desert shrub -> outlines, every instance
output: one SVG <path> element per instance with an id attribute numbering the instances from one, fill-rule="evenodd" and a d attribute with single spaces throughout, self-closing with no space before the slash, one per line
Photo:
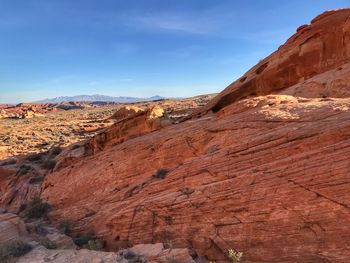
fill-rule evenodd
<path id="1" fill-rule="evenodd" d="M 73 239 L 74 243 L 78 246 L 86 249 L 99 251 L 103 250 L 104 246 L 103 242 L 97 239 L 93 233 L 90 233 L 86 234 L 79 234 Z"/>
<path id="2" fill-rule="evenodd" d="M 16 242 L 13 242 L 0 246 L 0 262 L 5 262 L 14 258 L 19 257 L 27 253 L 31 250 L 31 246 L 23 242 L 18 241 L 14 241 Z"/>
<path id="3" fill-rule="evenodd" d="M 89 240 L 94 240 L 94 235 L 90 233 L 86 234 L 78 234 L 73 240 L 76 245 L 80 247 L 81 247 L 88 244 Z"/>
<path id="4" fill-rule="evenodd" d="M 177 263 L 176 259 L 175 259 L 172 257 L 168 257 L 167 259 L 167 263 Z"/>
<path id="5" fill-rule="evenodd" d="M 17 163 L 17 159 L 13 158 L 8 158 L 10 159 L 5 160 L 0 163 L 0 166 L 12 165 Z"/>
<path id="6" fill-rule="evenodd" d="M 169 171 L 166 169 L 161 168 L 160 170 L 159 168 L 153 176 L 154 178 L 163 179 L 164 179 Z"/>
<path id="7" fill-rule="evenodd" d="M 31 178 L 30 177 L 29 184 L 35 184 L 43 181 L 44 178 L 40 176 L 35 176 Z"/>
<path id="8" fill-rule="evenodd" d="M 42 168 L 47 170 L 51 170 L 54 169 L 55 165 L 56 167 L 56 161 L 51 159 L 47 159 L 49 160 L 45 160 L 42 165 Z"/>
<path id="9" fill-rule="evenodd" d="M 33 168 L 29 165 L 24 164 L 20 166 L 16 173 L 17 176 L 21 176 L 26 174 Z"/>
<path id="10" fill-rule="evenodd" d="M 33 162 L 37 162 L 42 161 L 43 158 L 43 154 L 39 153 L 33 153 L 29 155 L 26 159 L 27 160 Z"/>
<path id="11" fill-rule="evenodd" d="M 26 215 L 29 218 L 41 218 L 46 217 L 51 208 L 49 204 L 45 202 L 43 202 L 39 197 L 35 197 L 28 205 L 28 209 Z"/>
<path id="12" fill-rule="evenodd" d="M 50 151 L 50 155 L 51 157 L 56 156 L 62 152 L 62 148 L 60 147 L 53 147 Z"/>
<path id="13" fill-rule="evenodd" d="M 71 223 L 67 221 L 65 221 L 61 223 L 58 227 L 59 231 L 63 234 L 68 235 L 71 233 Z"/>
<path id="14" fill-rule="evenodd" d="M 91 250 L 99 251 L 103 250 L 104 245 L 103 244 L 102 242 L 96 239 L 97 240 L 92 240 L 94 239 L 90 240 L 89 240 L 87 244 L 83 246 L 85 248 Z"/>
<path id="15" fill-rule="evenodd" d="M 42 237 L 41 239 L 40 237 L 39 243 L 43 246 L 48 249 L 56 249 L 57 247 L 55 243 L 48 238 L 46 237 Z"/>

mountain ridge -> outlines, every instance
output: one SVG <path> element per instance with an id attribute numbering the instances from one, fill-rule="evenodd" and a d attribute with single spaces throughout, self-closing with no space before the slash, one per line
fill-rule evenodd
<path id="1" fill-rule="evenodd" d="M 158 95 L 156 95 L 146 98 L 135 97 L 123 96 L 111 96 L 98 94 L 94 94 L 92 95 L 85 95 L 65 96 L 61 96 L 52 98 L 48 98 L 41 100 L 33 102 L 36 103 L 56 103 L 65 102 L 92 101 L 101 101 L 108 102 L 127 103 L 145 101 L 150 101 L 164 99 L 166 98 Z"/>

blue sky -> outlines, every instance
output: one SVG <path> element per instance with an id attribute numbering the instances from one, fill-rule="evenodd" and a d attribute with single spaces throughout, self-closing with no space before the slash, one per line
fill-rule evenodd
<path id="1" fill-rule="evenodd" d="M 298 26 L 307 23 L 314 17 L 325 10 L 350 6 L 349 0 L 292 0 L 253 0 L 111 0 L 0 0 L 0 103 L 15 103 L 65 95 L 92 94 L 145 97 L 156 95 L 179 97 L 218 92 L 283 43 L 293 33 Z"/>

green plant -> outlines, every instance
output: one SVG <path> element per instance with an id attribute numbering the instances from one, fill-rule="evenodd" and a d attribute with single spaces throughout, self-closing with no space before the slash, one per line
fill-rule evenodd
<path id="1" fill-rule="evenodd" d="M 34 184 L 42 182 L 44 179 L 42 176 L 35 176 L 31 178 L 30 177 L 29 184 Z"/>
<path id="2" fill-rule="evenodd" d="M 40 239 L 39 242 L 41 245 L 48 249 L 56 249 L 57 247 L 55 243 L 48 238 L 46 237 L 44 237 Z"/>
<path id="3" fill-rule="evenodd" d="M 74 243 L 80 247 L 91 250 L 95 250 L 98 251 L 103 250 L 104 245 L 100 240 L 96 239 L 92 233 L 87 233 L 89 234 L 79 234 L 73 239 Z"/>
<path id="4" fill-rule="evenodd" d="M 153 176 L 154 178 L 163 179 L 164 179 L 169 171 L 169 170 L 162 168 L 160 170 L 159 168 Z"/>
<path id="5" fill-rule="evenodd" d="M 51 159 L 48 159 L 44 161 L 42 165 L 42 169 L 43 168 L 47 170 L 52 170 L 56 165 L 56 161 Z"/>
<path id="6" fill-rule="evenodd" d="M 94 236 L 90 233 L 86 234 L 78 234 L 73 240 L 76 245 L 80 247 L 84 246 L 84 245 L 88 244 L 89 240 L 93 240 L 94 238 Z"/>
<path id="7" fill-rule="evenodd" d="M 46 217 L 51 208 L 51 206 L 47 203 L 42 201 L 39 197 L 34 197 L 36 198 L 32 199 L 28 205 L 28 209 L 26 215 L 29 218 L 41 218 Z"/>
<path id="8" fill-rule="evenodd" d="M 15 242 L 8 243 L 1 246 L 0 247 L 0 262 L 5 262 L 14 258 L 19 257 L 27 253 L 32 249 L 31 246 L 23 242 L 19 241 L 15 241 Z"/>
<path id="9" fill-rule="evenodd" d="M 97 240 L 89 240 L 87 244 L 83 247 L 90 250 L 100 251 L 103 250 L 104 245 L 103 244 L 102 242 L 96 239 Z"/>
<path id="10" fill-rule="evenodd" d="M 10 159 L 5 160 L 2 162 L 1 162 L 0 166 L 3 166 L 15 164 L 17 163 L 17 159 L 13 158 L 8 158 Z"/>
<path id="11" fill-rule="evenodd" d="M 26 174 L 33 168 L 29 165 L 24 164 L 20 166 L 16 173 L 16 176 L 21 176 Z"/>
<path id="12" fill-rule="evenodd" d="M 57 147 L 53 147 L 50 151 L 50 156 L 53 157 L 51 156 L 56 156 L 62 152 L 62 148 L 58 146 Z"/>
<path id="13" fill-rule="evenodd" d="M 168 257 L 167 259 L 167 263 L 177 263 L 177 260 L 172 257 Z"/>
<path id="14" fill-rule="evenodd" d="M 37 162 L 42 161 L 43 154 L 39 153 L 33 153 L 29 155 L 27 155 L 29 156 L 25 159 L 32 162 Z"/>
<path id="15" fill-rule="evenodd" d="M 61 223 L 58 228 L 59 230 L 62 234 L 69 235 L 71 232 L 71 223 L 67 221 L 65 221 Z"/>

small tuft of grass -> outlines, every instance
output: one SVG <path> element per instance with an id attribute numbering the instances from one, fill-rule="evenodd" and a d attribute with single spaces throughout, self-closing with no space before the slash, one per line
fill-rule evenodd
<path id="1" fill-rule="evenodd" d="M 91 233 L 87 233 L 89 234 L 78 234 L 73 240 L 76 245 L 80 247 L 84 247 L 83 246 L 88 244 L 89 240 L 93 240 L 94 239 L 94 235 Z"/>
<path id="2" fill-rule="evenodd" d="M 49 160 L 45 160 L 42 165 L 42 168 L 47 170 L 51 170 L 54 169 L 55 165 L 56 167 L 56 161 L 51 159 L 47 159 Z"/>
<path id="3" fill-rule="evenodd" d="M 87 234 L 78 234 L 73 240 L 76 245 L 82 248 L 89 249 L 89 250 L 102 251 L 104 247 L 104 243 L 100 240 L 97 239 L 93 233 L 89 233 Z"/>
<path id="4" fill-rule="evenodd" d="M 160 179 L 164 179 L 169 172 L 169 170 L 162 168 L 160 168 L 160 170 L 159 168 L 153 176 L 155 178 Z"/>
<path id="5" fill-rule="evenodd" d="M 39 153 L 33 153 L 29 155 L 26 159 L 27 161 L 34 162 L 38 162 L 42 161 L 43 157 L 43 154 Z"/>
<path id="6" fill-rule="evenodd" d="M 96 240 L 89 240 L 87 244 L 84 246 L 83 247 L 90 250 L 101 251 L 103 250 L 104 246 L 104 245 L 100 240 L 94 239 Z"/>
<path id="7" fill-rule="evenodd" d="M 62 152 L 62 148 L 58 146 L 57 147 L 53 147 L 50 151 L 50 156 L 52 157 L 56 156 Z"/>
<path id="8" fill-rule="evenodd" d="M 17 163 L 17 159 L 13 158 L 8 158 L 10 159 L 5 160 L 0 163 L 0 166 L 12 165 Z"/>
<path id="9" fill-rule="evenodd" d="M 43 177 L 39 176 L 35 176 L 31 178 L 30 177 L 29 184 L 36 184 L 41 182 L 45 179 Z"/>
<path id="10" fill-rule="evenodd" d="M 62 234 L 69 235 L 71 232 L 71 222 L 67 221 L 65 221 L 61 223 L 60 224 L 58 227 L 58 229 Z"/>
<path id="11" fill-rule="evenodd" d="M 39 243 L 43 246 L 48 249 L 56 249 L 57 247 L 57 245 L 52 241 L 48 238 L 46 237 L 42 237 L 39 241 Z"/>
<path id="12" fill-rule="evenodd" d="M 172 257 L 168 257 L 167 259 L 167 263 L 178 263 L 177 260 Z"/>
<path id="13" fill-rule="evenodd" d="M 29 218 L 46 218 L 49 211 L 50 211 L 51 207 L 48 203 L 42 201 L 39 197 L 35 197 L 33 200 L 32 199 L 28 205 L 28 209 L 26 215 Z"/>
<path id="14" fill-rule="evenodd" d="M 31 246 L 23 242 L 19 241 L 15 241 L 15 242 L 8 243 L 0 246 L 0 262 L 6 262 L 17 257 L 24 255 L 29 252 L 32 248 Z"/>
<path id="15" fill-rule="evenodd" d="M 24 164 L 20 166 L 16 173 L 16 176 L 21 176 L 26 174 L 33 168 L 29 165 Z"/>

